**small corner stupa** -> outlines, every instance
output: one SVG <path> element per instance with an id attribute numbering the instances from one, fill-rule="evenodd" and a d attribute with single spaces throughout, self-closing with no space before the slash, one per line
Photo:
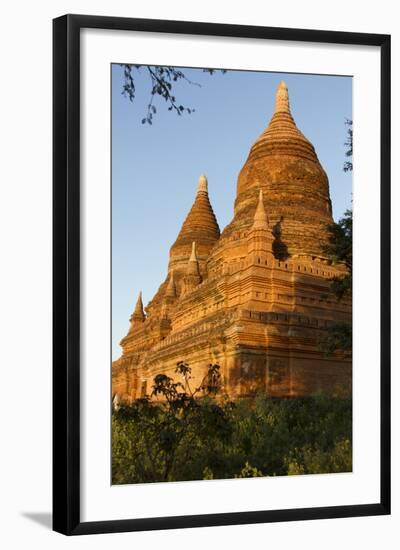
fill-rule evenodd
<path id="1" fill-rule="evenodd" d="M 282 80 L 277 89 L 274 113 L 267 127 L 253 145 L 238 178 L 233 219 L 221 233 L 209 199 L 207 177 L 200 176 L 194 202 L 170 251 L 166 278 L 144 310 L 140 293 L 130 321 L 129 331 L 121 341 L 122 356 L 112 364 L 112 390 L 121 402 L 129 402 L 150 392 L 154 376 L 163 373 L 175 378 L 176 363 L 183 360 L 191 366 L 194 385 L 202 380 L 210 363 L 220 364 L 224 390 L 232 397 L 250 396 L 261 391 L 276 397 L 305 396 L 321 390 L 331 393 L 338 387 L 351 392 L 351 358 L 340 354 L 326 357 L 319 347 L 320 338 L 332 322 L 351 321 L 351 302 L 349 298 L 338 302 L 330 293 L 330 280 L 345 273 L 344 266 L 331 264 L 323 252 L 328 236 L 327 225 L 333 223 L 328 178 L 319 161 L 313 146 L 297 127 L 291 113 L 287 86 Z"/>

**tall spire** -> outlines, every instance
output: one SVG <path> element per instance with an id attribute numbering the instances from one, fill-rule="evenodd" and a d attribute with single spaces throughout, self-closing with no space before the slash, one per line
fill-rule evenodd
<path id="1" fill-rule="evenodd" d="M 282 80 L 279 84 L 277 89 L 275 103 L 275 113 L 282 112 L 290 114 L 290 105 L 289 100 L 288 89 L 286 83 Z"/>
<path id="2" fill-rule="evenodd" d="M 220 230 L 211 205 L 208 194 L 208 185 L 206 176 L 201 175 L 198 180 L 198 186 L 194 202 L 183 224 L 176 240 L 170 250 L 170 255 L 169 270 L 173 269 L 171 268 L 184 270 L 191 252 L 192 242 L 196 240 L 197 250 L 197 254 L 200 260 L 204 261 L 220 236 Z"/>
<path id="3" fill-rule="evenodd" d="M 142 293 L 140 290 L 138 297 L 135 307 L 134 311 L 130 318 L 130 321 L 135 324 L 141 323 L 145 321 L 145 316 L 143 306 L 142 297 Z"/>
<path id="4" fill-rule="evenodd" d="M 258 159 L 262 157 L 285 155 L 310 161 L 320 165 L 313 146 L 301 132 L 297 127 L 290 110 L 290 106 L 288 88 L 285 82 L 281 81 L 277 88 L 275 99 L 275 109 L 272 117 L 267 127 L 251 147 L 248 159 L 244 167 L 254 159 Z"/>
<path id="5" fill-rule="evenodd" d="M 263 201 L 263 192 L 260 188 L 258 202 L 254 216 L 254 220 L 252 228 L 255 229 L 267 229 L 268 225 L 268 221 Z"/>

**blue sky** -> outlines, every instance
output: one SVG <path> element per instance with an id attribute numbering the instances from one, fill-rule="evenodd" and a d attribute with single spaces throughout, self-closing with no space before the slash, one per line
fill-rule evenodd
<path id="1" fill-rule="evenodd" d="M 343 172 L 346 133 L 345 118 L 352 118 L 352 81 L 350 77 L 235 71 L 211 75 L 195 69 L 184 69 L 185 75 L 200 86 L 180 82 L 176 85 L 175 94 L 179 103 L 196 109 L 193 114 L 180 117 L 169 111 L 163 99 L 159 97 L 154 103 L 157 109 L 152 126 L 141 124 L 150 98 L 150 81 L 144 68 L 135 73 L 137 94 L 132 103 L 121 94 L 123 79 L 121 66 L 112 65 L 112 358 L 120 356 L 119 342 L 129 329 L 129 317 L 141 289 L 145 306 L 166 276 L 169 250 L 194 199 L 199 175 L 206 174 L 208 178 L 210 200 L 222 231 L 232 218 L 238 173 L 246 160 L 250 147 L 267 125 L 273 113 L 275 93 L 278 84 L 283 78 L 288 86 L 292 113 L 298 127 L 313 144 L 329 179 L 334 218 L 338 219 L 351 204 L 352 174 Z"/>

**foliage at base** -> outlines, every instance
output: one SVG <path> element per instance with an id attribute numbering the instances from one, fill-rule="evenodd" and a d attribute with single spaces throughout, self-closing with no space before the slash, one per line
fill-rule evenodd
<path id="1" fill-rule="evenodd" d="M 190 368 L 183 362 L 176 367 L 184 382 L 174 382 L 166 374 L 156 377 L 152 394 L 112 412 L 112 484 L 119 484 L 208 479 L 217 479 L 345 472 L 352 471 L 352 446 L 351 439 L 352 413 L 351 400 L 347 398 L 331 397 L 321 394 L 309 397 L 281 399 L 271 398 L 264 394 L 232 402 L 218 391 L 219 367 L 213 364 L 201 386 L 194 391 L 190 390 Z"/>

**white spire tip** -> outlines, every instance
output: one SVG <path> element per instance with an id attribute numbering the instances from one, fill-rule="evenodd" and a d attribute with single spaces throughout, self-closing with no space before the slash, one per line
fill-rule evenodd
<path id="1" fill-rule="evenodd" d="M 207 193 L 208 191 L 208 183 L 207 178 L 205 175 L 201 175 L 199 178 L 198 183 L 198 192 L 203 192 Z"/>

